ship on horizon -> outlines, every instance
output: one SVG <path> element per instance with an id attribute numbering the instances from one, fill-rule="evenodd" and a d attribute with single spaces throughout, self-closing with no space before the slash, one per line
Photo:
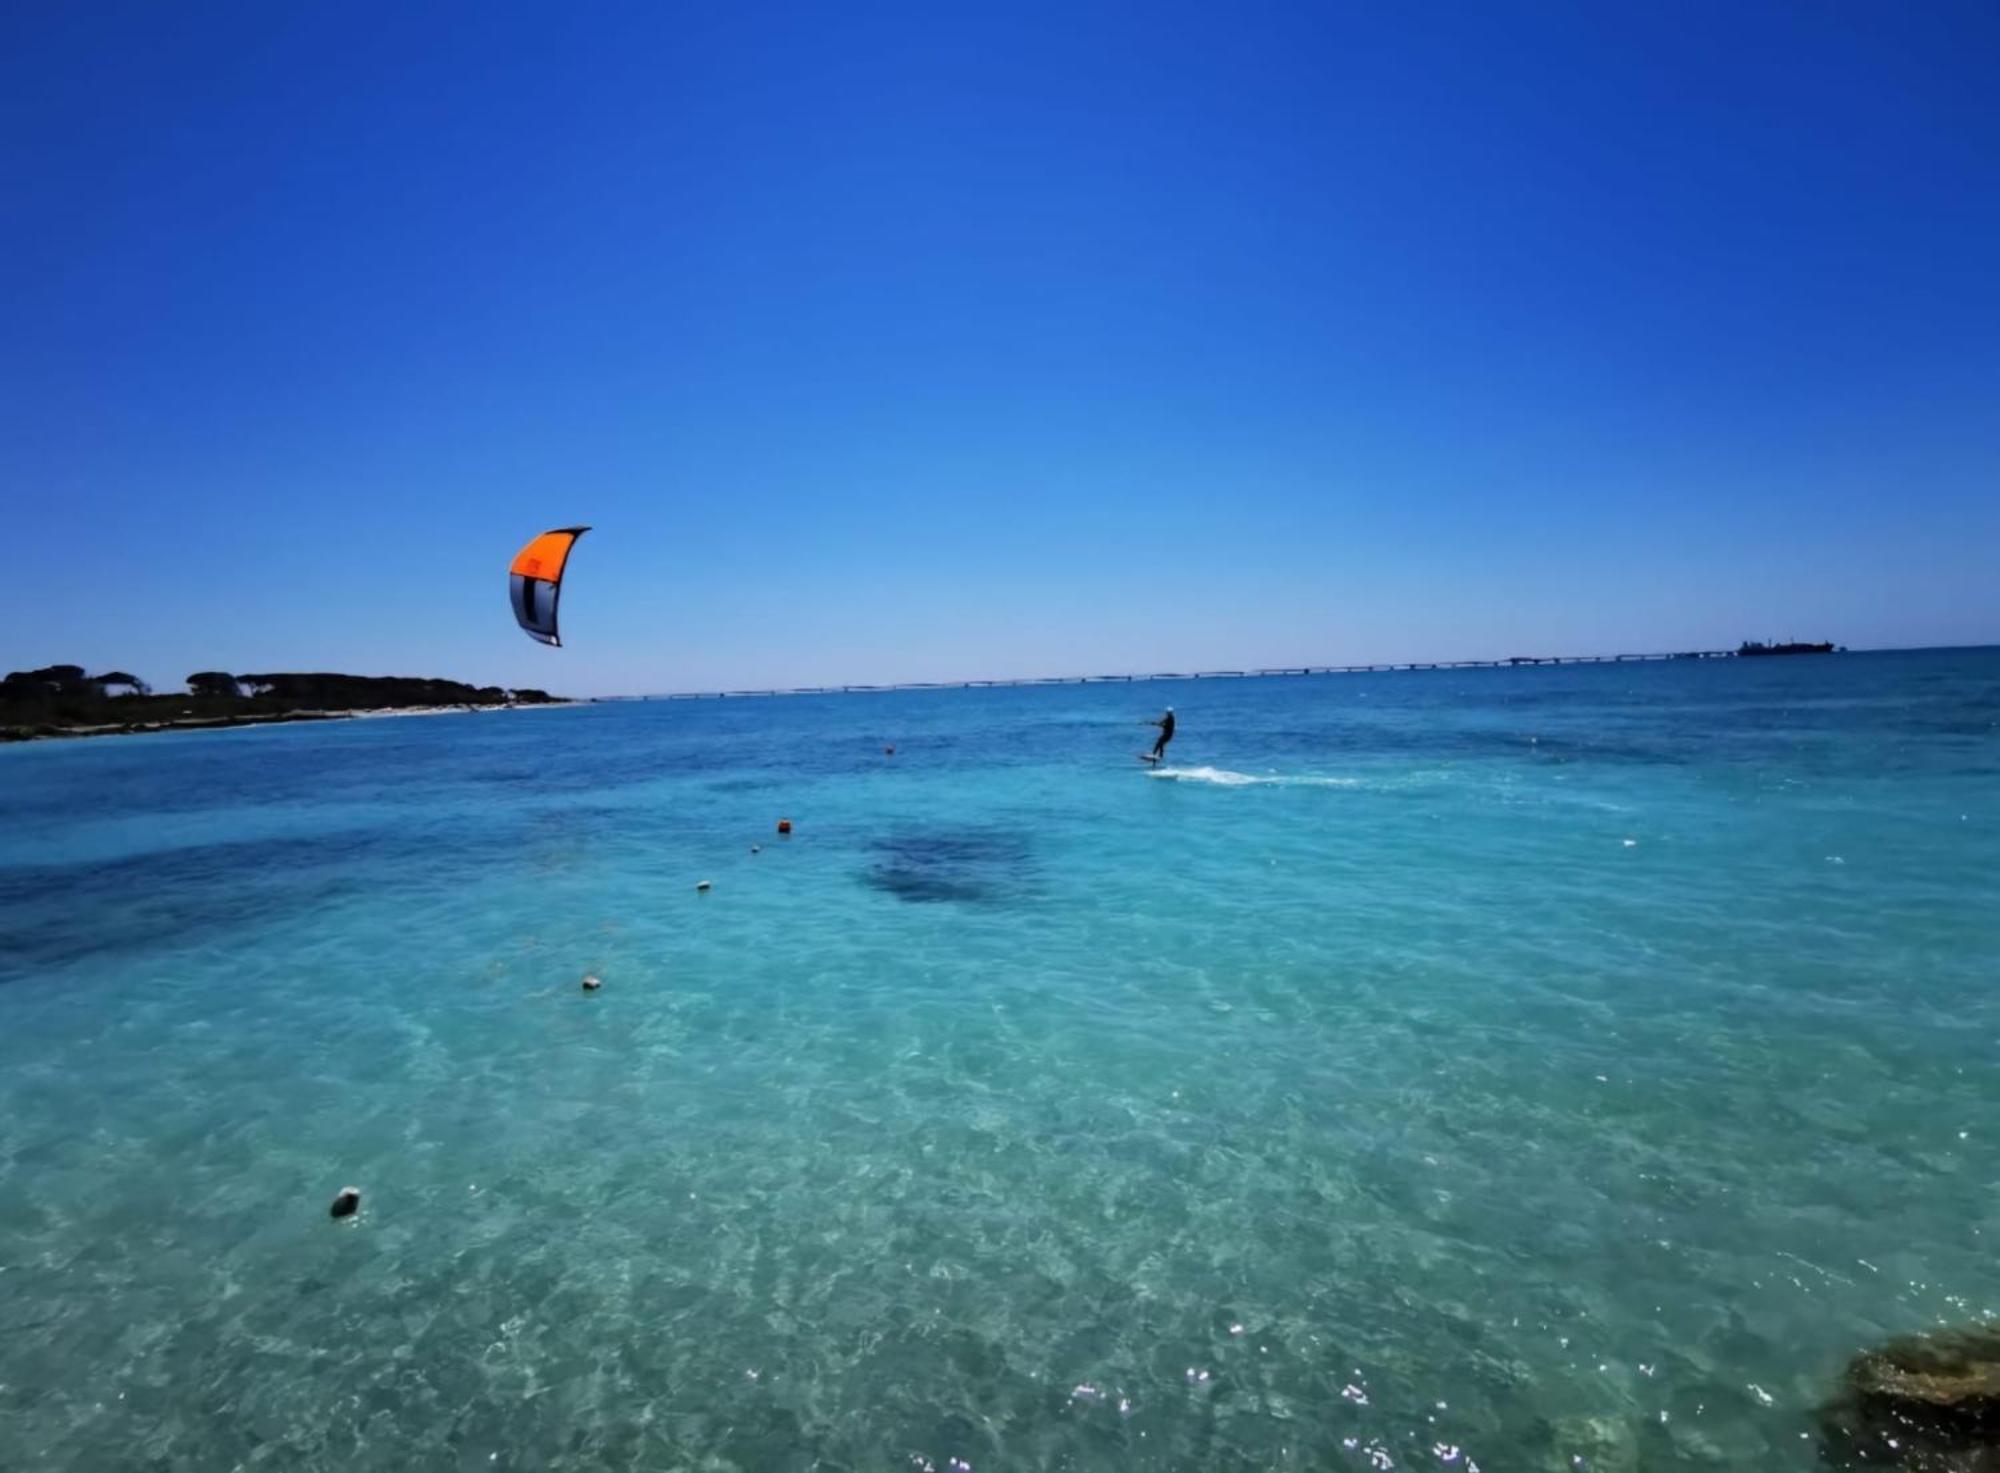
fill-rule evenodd
<path id="1" fill-rule="evenodd" d="M 1755 641 L 1744 641 L 1736 653 L 1740 657 L 1817 654 L 1834 653 L 1836 646 L 1830 642 L 1813 643 L 1792 641 L 1767 643 Z"/>

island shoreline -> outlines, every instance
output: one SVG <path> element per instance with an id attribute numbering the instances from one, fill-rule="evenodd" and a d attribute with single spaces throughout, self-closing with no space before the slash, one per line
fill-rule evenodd
<path id="1" fill-rule="evenodd" d="M 0 728 L 0 745 L 57 740 L 142 735 L 176 731 L 195 731 L 312 722 L 515 711 L 588 704 L 577 700 L 552 699 L 537 702 L 365 708 L 349 710 L 308 710 L 180 718 L 164 720 L 61 727 L 52 726 Z"/>

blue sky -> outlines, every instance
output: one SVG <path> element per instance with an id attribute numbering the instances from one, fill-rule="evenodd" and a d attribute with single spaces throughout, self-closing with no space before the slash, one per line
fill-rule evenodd
<path id="1" fill-rule="evenodd" d="M 444 674 L 587 694 L 748 685 L 1721 646 L 1747 636 L 1827 637 L 1858 646 L 2000 641 L 2000 11 L 1985 3 L 1799 5 L 1063 6 L 9 6 L 0 24 L 0 484 L 14 525 L 0 668 L 67 659 L 172 680 L 198 667 Z M 593 522 L 572 567 L 563 651 L 530 644 L 508 617 L 504 564 L 535 531 Z"/>

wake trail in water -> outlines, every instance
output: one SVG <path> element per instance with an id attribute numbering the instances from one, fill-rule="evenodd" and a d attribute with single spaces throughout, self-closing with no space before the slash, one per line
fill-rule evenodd
<path id="1" fill-rule="evenodd" d="M 1263 775 L 1248 774 L 1209 766 L 1187 768 L 1153 768 L 1146 775 L 1156 779 L 1198 783 L 1227 787 L 1258 786 L 1351 788 L 1361 786 L 1360 780 L 1353 778 L 1270 773 Z"/>

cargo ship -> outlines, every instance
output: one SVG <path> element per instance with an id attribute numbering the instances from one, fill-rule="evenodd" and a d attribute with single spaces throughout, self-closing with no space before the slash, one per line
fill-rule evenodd
<path id="1" fill-rule="evenodd" d="M 1836 648 L 1831 642 L 1812 643 L 1791 641 L 1767 643 L 1747 641 L 1740 645 L 1736 655 L 1740 657 L 1817 654 L 1833 653 Z"/>

